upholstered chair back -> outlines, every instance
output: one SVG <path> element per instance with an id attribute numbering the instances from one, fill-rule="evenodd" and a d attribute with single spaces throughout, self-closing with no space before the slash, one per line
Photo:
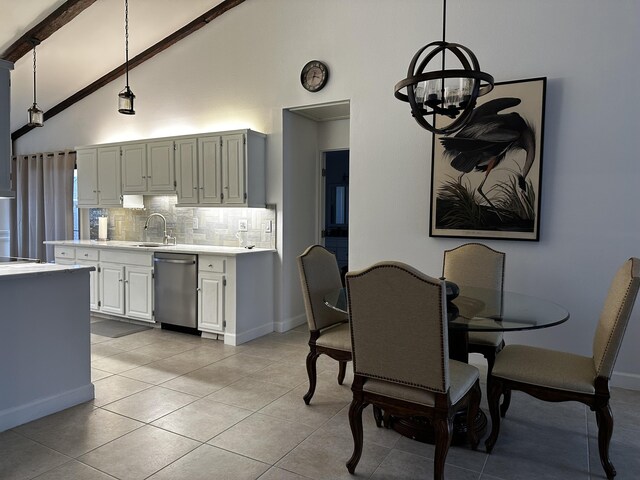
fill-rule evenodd
<path id="1" fill-rule="evenodd" d="M 316 331 L 347 320 L 347 316 L 328 307 L 324 303 L 324 296 L 331 291 L 342 288 L 340 273 L 335 255 L 320 245 L 311 245 L 297 259 L 308 325 L 311 331 Z"/>
<path id="2" fill-rule="evenodd" d="M 493 289 L 500 291 L 503 287 L 504 275 L 505 254 L 478 243 L 469 243 L 444 252 L 443 267 L 443 278 L 461 285 Z"/>
<path id="3" fill-rule="evenodd" d="M 634 304 L 640 284 L 640 258 L 630 258 L 620 268 L 612 281 L 599 321 L 594 338 L 593 347 L 593 357 L 597 375 L 603 377 L 610 378 Z"/>
<path id="4" fill-rule="evenodd" d="M 442 281 L 425 275 L 408 265 L 397 262 L 380 262 L 364 270 L 348 273 L 346 277 L 354 368 L 355 374 L 421 388 L 445 394 L 449 387 L 448 358 L 448 340 L 446 322 L 445 294 Z"/>

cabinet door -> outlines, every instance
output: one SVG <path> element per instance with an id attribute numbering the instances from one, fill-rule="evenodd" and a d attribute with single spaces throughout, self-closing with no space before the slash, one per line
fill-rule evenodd
<path id="1" fill-rule="evenodd" d="M 199 199 L 198 192 L 199 188 L 198 183 L 198 167 L 197 142 L 195 138 L 192 139 L 176 140 L 175 166 L 177 201 L 178 204 L 197 204 Z"/>
<path id="2" fill-rule="evenodd" d="M 98 302 L 100 297 L 99 286 L 99 266 L 96 262 L 78 260 L 76 264 L 87 266 L 91 266 L 95 267 L 95 270 L 90 272 L 90 308 L 92 311 L 96 311 L 100 310 Z"/>
<path id="3" fill-rule="evenodd" d="M 174 155 L 174 144 L 172 140 L 167 141 L 160 141 L 147 143 L 147 186 L 148 192 L 167 192 L 171 193 L 175 192 Z"/>
<path id="4" fill-rule="evenodd" d="M 199 273 L 198 303 L 198 328 L 203 331 L 210 332 L 220 332 L 224 331 L 224 276 L 219 274 L 207 273 Z"/>
<path id="5" fill-rule="evenodd" d="M 144 143 L 122 145 L 122 190 L 124 194 L 139 194 L 147 192 L 147 155 L 145 142 Z"/>
<path id="6" fill-rule="evenodd" d="M 102 312 L 123 315 L 125 311 L 124 306 L 124 266 L 103 264 L 102 263 L 99 275 L 100 301 L 100 308 Z"/>
<path id="7" fill-rule="evenodd" d="M 126 307 L 125 316 L 147 321 L 153 321 L 153 269 L 147 268 L 126 267 L 125 292 L 125 303 Z"/>
<path id="8" fill-rule="evenodd" d="M 222 172 L 223 194 L 223 203 L 228 204 L 246 204 L 245 171 L 245 159 L 244 138 L 244 134 L 235 134 L 222 136 Z"/>
<path id="9" fill-rule="evenodd" d="M 78 207 L 94 207 L 98 205 L 98 177 L 97 148 L 82 150 L 78 149 L 76 156 L 77 172 L 77 181 Z"/>
<path id="10" fill-rule="evenodd" d="M 221 170 L 221 136 L 207 136 L 198 139 L 199 195 L 200 204 L 216 205 L 221 203 L 222 189 Z"/>
<path id="11" fill-rule="evenodd" d="M 97 174 L 98 194 L 99 206 L 121 205 L 122 202 L 121 197 L 122 192 L 121 187 L 120 149 L 117 145 L 112 147 L 101 147 L 97 149 Z"/>

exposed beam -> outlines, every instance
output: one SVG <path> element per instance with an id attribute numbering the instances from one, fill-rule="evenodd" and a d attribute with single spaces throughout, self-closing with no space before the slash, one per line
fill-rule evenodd
<path id="1" fill-rule="evenodd" d="M 224 0 L 224 1 L 170 35 L 161 40 L 129 61 L 129 70 L 133 69 L 164 50 L 203 27 L 216 18 L 245 1 L 246 0 Z M 44 113 L 44 121 L 46 121 L 99 89 L 114 80 L 125 74 L 125 64 L 122 64 L 100 78 L 51 108 Z M 25 125 L 12 133 L 11 138 L 13 142 L 36 127 Z"/>
<path id="2" fill-rule="evenodd" d="M 34 38 L 41 42 L 46 39 L 69 22 L 84 10 L 93 4 L 97 0 L 68 0 L 37 25 L 25 33 L 4 52 L 0 58 L 14 63 L 32 50 L 33 46 L 32 39 Z"/>

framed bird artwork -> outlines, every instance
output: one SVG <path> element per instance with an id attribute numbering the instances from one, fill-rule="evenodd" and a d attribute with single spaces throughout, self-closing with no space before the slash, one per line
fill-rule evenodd
<path id="1" fill-rule="evenodd" d="M 529 79 L 496 83 L 493 91 L 479 99 L 476 107 L 464 127 L 450 135 L 433 135 L 432 167 L 430 237 L 456 237 L 539 241 L 540 206 L 546 77 Z"/>

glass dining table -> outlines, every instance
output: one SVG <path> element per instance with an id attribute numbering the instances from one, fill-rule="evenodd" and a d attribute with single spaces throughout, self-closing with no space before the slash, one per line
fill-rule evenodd
<path id="1" fill-rule="evenodd" d="M 568 320 L 569 312 L 563 307 L 553 302 L 541 298 L 508 291 L 504 291 L 460 285 L 458 295 L 454 298 L 448 298 L 447 305 L 449 348 L 449 358 L 468 363 L 468 332 L 507 332 L 542 329 L 558 325 Z M 419 441 L 433 443 L 433 430 L 423 419 L 412 417 L 400 419 L 391 419 L 390 423 L 392 428 L 404 435 Z M 348 314 L 348 302 L 346 289 L 342 288 L 327 293 L 324 297 L 324 302 L 328 307 Z M 467 431 L 466 414 L 459 412 L 454 421 L 453 444 L 465 444 Z M 487 423 L 486 416 L 481 410 L 474 426 L 479 436 L 484 435 Z"/>
<path id="2" fill-rule="evenodd" d="M 467 342 L 468 332 L 508 332 L 540 329 L 558 325 L 569 319 L 569 313 L 564 307 L 545 299 L 513 292 L 459 285 L 459 295 L 447 302 L 447 308 L 450 358 L 468 363 Z M 328 307 L 344 313 L 348 313 L 348 301 L 345 287 L 327 293 L 324 297 L 324 302 Z"/>

